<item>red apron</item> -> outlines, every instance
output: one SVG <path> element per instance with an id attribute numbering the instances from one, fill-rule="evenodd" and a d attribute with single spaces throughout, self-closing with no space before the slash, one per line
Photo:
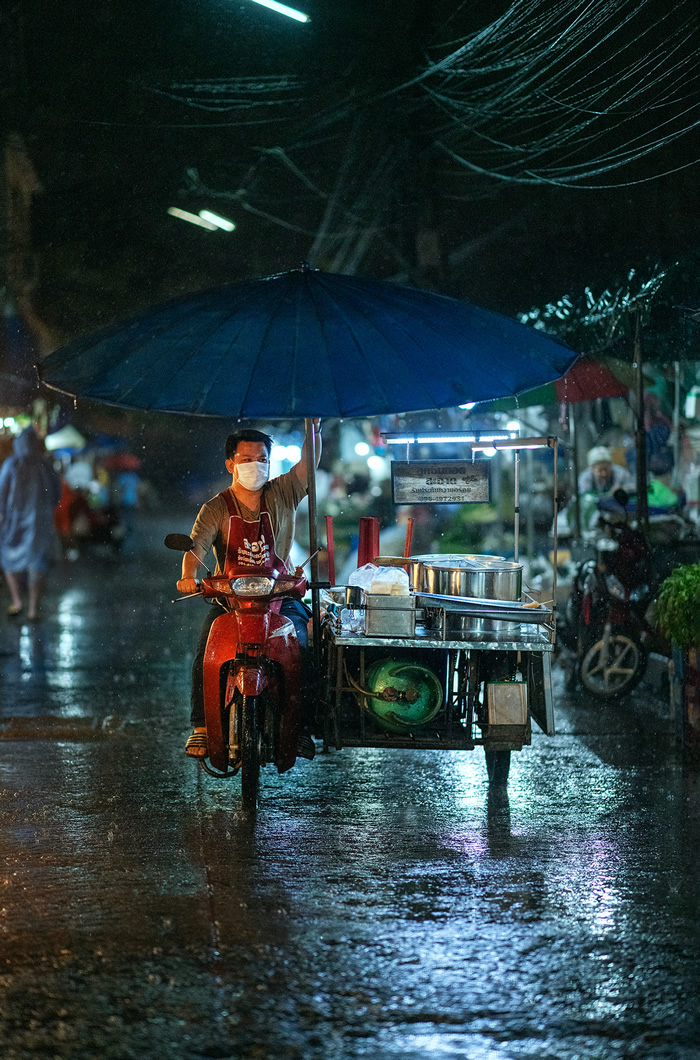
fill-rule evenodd
<path id="1" fill-rule="evenodd" d="M 264 493 L 261 498 L 259 516 L 257 520 L 245 520 L 231 489 L 227 489 L 221 493 L 230 515 L 226 543 L 226 550 L 224 562 L 224 574 L 229 575 L 238 572 L 240 568 L 267 569 L 288 572 L 285 562 L 276 555 L 273 529 L 270 515 L 266 507 Z"/>

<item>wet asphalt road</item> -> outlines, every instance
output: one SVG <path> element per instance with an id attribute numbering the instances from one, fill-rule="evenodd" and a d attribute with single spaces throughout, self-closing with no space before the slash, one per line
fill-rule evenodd
<path id="1" fill-rule="evenodd" d="M 238 782 L 208 779 L 181 754 L 187 727 L 188 665 L 203 606 L 198 601 L 169 606 L 179 558 L 156 547 L 166 528 L 148 519 L 140 529 L 140 551 L 119 562 L 99 555 L 54 568 L 46 619 L 35 627 L 0 618 L 0 1056 L 5 1060 L 28 1057 L 313 1058 L 582 1058 L 641 1057 L 686 1060 L 700 1056 L 700 804 L 697 775 L 680 766 L 658 694 L 647 686 L 614 709 L 568 700 L 557 677 L 557 737 L 533 736 L 533 746 L 514 756 L 507 796 L 489 796 L 482 753 L 350 750 L 321 756 L 282 777 L 263 772 L 263 806 L 254 824 L 238 812 Z M 167 529 L 188 530 L 186 515 Z"/>

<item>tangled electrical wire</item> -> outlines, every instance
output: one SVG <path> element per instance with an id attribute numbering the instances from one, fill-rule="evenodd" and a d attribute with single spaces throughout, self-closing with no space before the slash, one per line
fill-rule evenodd
<path id="1" fill-rule="evenodd" d="M 477 31 L 458 33 L 466 3 L 446 3 L 410 76 L 358 80 L 352 65 L 320 84 L 291 75 L 222 79 L 173 84 L 155 89 L 188 106 L 223 113 L 248 111 L 256 124 L 270 123 L 270 140 L 260 148 L 254 183 L 231 192 L 242 205 L 284 226 L 302 230 L 289 218 L 290 187 L 279 193 L 276 205 L 264 191 L 262 176 L 265 166 L 279 179 L 281 168 L 304 194 L 303 209 L 318 211 L 308 229 L 315 233 L 310 260 L 321 255 L 335 268 L 354 269 L 370 241 L 378 238 L 400 266 L 404 256 L 394 228 L 397 209 L 407 209 L 410 182 L 430 182 L 430 195 L 442 200 L 477 199 L 485 183 L 600 188 L 640 183 L 695 164 L 700 153 L 683 152 L 678 146 L 700 123 L 700 6 L 693 0 L 515 0 L 501 16 Z M 429 160 L 430 173 L 419 173 L 420 160 Z M 661 162 L 648 164 L 654 154 Z"/>

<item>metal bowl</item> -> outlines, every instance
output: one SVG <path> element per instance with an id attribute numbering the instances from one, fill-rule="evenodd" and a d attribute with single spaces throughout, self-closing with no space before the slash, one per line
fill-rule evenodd
<path id="1" fill-rule="evenodd" d="M 331 588 L 327 591 L 337 605 L 355 608 L 362 604 L 362 590 L 360 586 L 343 585 L 331 586 Z"/>

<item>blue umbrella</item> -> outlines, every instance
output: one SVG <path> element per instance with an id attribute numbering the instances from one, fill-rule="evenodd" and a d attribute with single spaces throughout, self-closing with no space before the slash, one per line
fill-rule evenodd
<path id="1" fill-rule="evenodd" d="M 304 268 L 181 297 L 74 342 L 46 358 L 39 367 L 42 382 L 61 392 L 123 407 L 228 418 L 265 418 L 354 417 L 451 407 L 464 403 L 514 395 L 562 376 L 576 360 L 576 354 L 558 340 L 508 318 L 452 298 L 385 282 Z"/>

